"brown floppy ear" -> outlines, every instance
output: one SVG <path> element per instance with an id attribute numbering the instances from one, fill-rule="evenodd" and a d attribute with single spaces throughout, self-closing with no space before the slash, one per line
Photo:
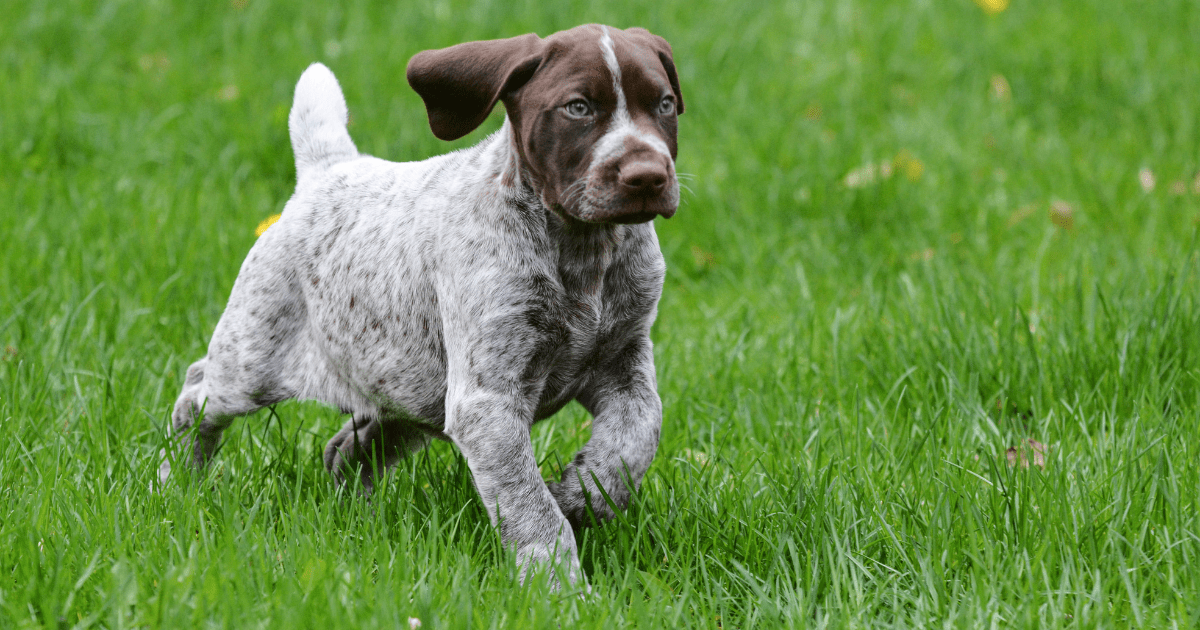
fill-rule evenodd
<path id="1" fill-rule="evenodd" d="M 542 61 L 544 43 L 535 33 L 512 38 L 464 43 L 443 49 L 424 51 L 414 56 L 407 66 L 407 81 L 425 102 L 431 128 L 435 136 L 443 140 L 454 140 L 466 135 L 483 123 L 499 99 L 522 86 L 530 79 Z"/>
<path id="2" fill-rule="evenodd" d="M 676 100 L 676 110 L 678 114 L 684 114 L 684 103 L 670 45 L 665 39 L 651 33 L 647 30 L 639 27 L 626 29 L 626 33 L 637 39 L 656 53 L 666 72 Z"/>

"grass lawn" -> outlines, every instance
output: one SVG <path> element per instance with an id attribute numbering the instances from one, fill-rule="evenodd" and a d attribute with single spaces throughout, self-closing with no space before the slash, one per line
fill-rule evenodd
<path id="1" fill-rule="evenodd" d="M 335 9 L 264 0 L 231 2 L 27 0 L 0 6 L 0 627 L 356 627 L 421 628 L 806 627 L 1197 627 L 1200 623 L 1200 319 L 1200 7 L 1192 0 L 1017 1 L 993 15 L 968 0 L 719 2 L 714 0 L 345 2 Z M 363 152 L 406 161 L 473 144 L 500 124 L 502 112 L 462 141 L 440 144 L 429 131 L 421 101 L 402 78 L 408 57 L 423 49 L 535 31 L 543 35 L 587 21 L 646 26 L 673 43 L 685 100 L 678 165 L 688 187 L 676 218 L 656 224 L 669 269 L 654 335 L 664 422 L 661 446 L 634 505 L 615 522 L 576 534 L 595 596 L 585 600 L 518 585 L 457 450 L 442 442 L 398 466 L 370 503 L 333 487 L 319 455 L 343 418 L 316 403 L 286 403 L 236 422 L 206 475 L 151 492 L 168 417 L 188 364 L 202 355 L 260 220 L 279 211 L 295 185 L 285 122 L 294 83 L 308 62 L 323 60 L 338 74 L 352 113 L 351 133 Z M 548 477 L 587 439 L 587 414 L 574 404 L 533 431 L 539 460 Z"/>

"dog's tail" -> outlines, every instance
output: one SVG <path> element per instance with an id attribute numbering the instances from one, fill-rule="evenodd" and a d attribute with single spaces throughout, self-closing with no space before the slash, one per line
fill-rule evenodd
<path id="1" fill-rule="evenodd" d="M 313 63 L 303 73 L 296 86 L 293 105 L 288 120 L 291 141 L 295 156 L 298 181 L 302 181 L 309 175 L 326 169 L 335 164 L 358 156 L 357 150 L 347 130 L 348 112 L 343 94 L 333 73 L 321 63 Z"/>

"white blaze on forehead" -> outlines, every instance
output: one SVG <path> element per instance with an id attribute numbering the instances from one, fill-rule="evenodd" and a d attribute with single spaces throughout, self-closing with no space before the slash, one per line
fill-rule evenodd
<path id="1" fill-rule="evenodd" d="M 611 127 L 598 141 L 593 152 L 593 165 L 602 164 L 620 154 L 624 147 L 625 139 L 631 136 L 670 158 L 669 148 L 663 140 L 655 135 L 644 133 L 635 126 L 629 114 L 626 97 L 623 90 L 621 69 L 615 53 L 614 43 L 606 27 L 601 25 L 602 33 L 599 42 L 605 63 L 611 73 L 617 101 L 617 108 L 613 115 Z"/>
<path id="2" fill-rule="evenodd" d="M 614 43 L 609 34 L 607 27 L 602 26 L 602 36 L 600 40 L 600 44 L 605 62 L 612 76 L 613 84 L 617 100 L 617 115 L 628 119 L 627 102 L 623 91 L 621 70 L 615 54 Z"/>

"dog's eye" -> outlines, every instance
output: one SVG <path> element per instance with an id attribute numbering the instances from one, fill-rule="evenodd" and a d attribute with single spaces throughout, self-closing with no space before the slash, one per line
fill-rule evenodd
<path id="1" fill-rule="evenodd" d="M 660 115 L 667 116 L 673 115 L 676 111 L 675 104 L 675 100 L 673 96 L 666 96 L 660 101 L 659 110 Z"/>
<path id="2" fill-rule="evenodd" d="M 563 108 L 567 115 L 573 118 L 583 118 L 591 115 L 592 109 L 590 105 L 583 99 L 576 99 L 566 104 Z"/>

